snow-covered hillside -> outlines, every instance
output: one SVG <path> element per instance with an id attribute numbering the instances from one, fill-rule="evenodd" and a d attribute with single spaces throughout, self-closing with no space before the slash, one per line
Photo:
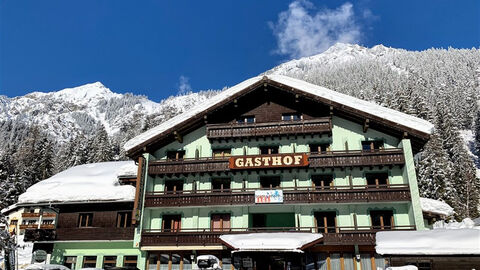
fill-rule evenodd
<path id="1" fill-rule="evenodd" d="M 23 96 L 11 98 L 0 96 L 0 126 L 7 127 L 22 125 L 28 126 L 34 124 L 49 132 L 57 142 L 67 142 L 73 134 L 80 132 L 84 134 L 92 134 L 97 124 L 103 125 L 108 134 L 112 136 L 118 133 L 124 125 L 139 116 L 157 115 L 161 117 L 166 111 L 176 113 L 184 111 L 197 102 L 201 102 L 209 96 L 202 92 L 183 95 L 169 98 L 159 103 L 153 102 L 146 97 L 129 94 L 121 94 L 115 93 L 99 82 L 47 93 L 35 92 Z M 4 138 L 10 137 L 4 134 Z"/>

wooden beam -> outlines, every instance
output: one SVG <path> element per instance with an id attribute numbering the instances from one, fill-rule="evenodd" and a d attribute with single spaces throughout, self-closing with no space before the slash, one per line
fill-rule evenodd
<path id="1" fill-rule="evenodd" d="M 174 136 L 177 141 L 181 143 L 183 143 L 183 137 L 176 131 L 174 131 Z"/>
<path id="2" fill-rule="evenodd" d="M 367 131 L 369 127 L 370 120 L 369 119 L 365 119 L 363 127 L 363 131 L 364 133 L 367 132 Z"/>

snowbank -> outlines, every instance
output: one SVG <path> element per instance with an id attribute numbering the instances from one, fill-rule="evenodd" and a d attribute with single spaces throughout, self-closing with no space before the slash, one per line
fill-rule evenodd
<path id="1" fill-rule="evenodd" d="M 301 249 L 303 246 L 322 238 L 322 234 L 294 232 L 280 232 L 276 233 L 262 233 L 240 234 L 221 235 L 220 239 L 230 246 L 239 251 L 279 251 L 302 252 Z"/>
<path id="2" fill-rule="evenodd" d="M 453 221 L 448 223 L 442 220 L 438 221 L 433 224 L 433 229 L 479 229 L 480 231 L 480 227 L 476 226 L 474 221 L 469 218 L 465 218 L 462 222 Z"/>
<path id="3" fill-rule="evenodd" d="M 446 203 L 442 202 L 438 200 L 427 198 L 420 198 L 420 200 L 422 211 L 440 215 L 447 216 L 451 216 L 454 214 L 454 210 L 451 206 Z"/>
<path id="4" fill-rule="evenodd" d="M 435 229 L 436 230 L 414 231 L 388 231 L 376 233 L 376 253 L 383 255 L 480 255 L 480 230 L 474 229 L 459 229 L 455 230 Z"/>
<path id="5" fill-rule="evenodd" d="M 135 188 L 129 185 L 120 185 L 118 181 L 117 174 L 125 166 L 135 165 L 133 161 L 123 161 L 119 162 L 110 162 L 87 164 L 73 167 L 59 173 L 28 188 L 26 192 L 20 195 L 18 204 L 32 203 L 64 202 L 87 201 L 133 201 L 135 194 Z"/>
<path id="6" fill-rule="evenodd" d="M 24 235 L 19 235 L 17 239 L 17 243 L 18 245 L 17 250 L 18 262 L 19 268 L 25 268 L 26 266 L 31 264 L 32 260 L 33 246 L 33 242 L 25 242 L 23 241 L 24 237 Z"/>
<path id="7" fill-rule="evenodd" d="M 424 133 L 430 134 L 433 130 L 433 124 L 422 119 L 390 109 L 350 96 L 319 86 L 300 80 L 280 75 L 267 75 L 268 79 L 283 84 L 288 87 L 292 87 L 309 94 L 312 94 L 323 98 L 376 116 L 404 126 L 412 128 Z M 186 112 L 176 116 L 161 124 L 129 140 L 124 146 L 127 151 L 161 134 L 167 130 L 195 116 L 201 112 L 223 101 L 262 80 L 263 76 L 257 76 L 244 81 L 226 90 L 198 105 L 192 108 Z"/>

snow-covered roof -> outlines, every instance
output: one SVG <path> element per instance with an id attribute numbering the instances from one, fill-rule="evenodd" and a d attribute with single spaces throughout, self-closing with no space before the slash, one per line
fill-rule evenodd
<path id="1" fill-rule="evenodd" d="M 453 230 L 445 229 L 434 229 L 436 230 L 413 231 L 385 231 L 376 233 L 376 253 L 383 255 L 480 255 L 480 230 L 476 229 L 457 229 Z"/>
<path id="2" fill-rule="evenodd" d="M 122 177 L 136 177 L 137 175 L 138 166 L 133 162 L 128 162 L 128 163 L 120 167 L 116 172 L 117 177 L 121 178 Z"/>
<path id="3" fill-rule="evenodd" d="M 451 206 L 444 202 L 438 200 L 427 198 L 420 198 L 420 200 L 422 211 L 439 215 L 447 216 L 451 216 L 454 214 L 454 210 Z"/>
<path id="4" fill-rule="evenodd" d="M 304 246 L 323 238 L 322 234 L 298 232 L 276 232 L 274 233 L 261 233 L 239 234 L 228 234 L 219 236 L 221 240 L 238 251 L 279 251 L 302 252 L 301 248 Z"/>
<path id="5" fill-rule="evenodd" d="M 136 147 L 191 118 L 242 91 L 266 78 L 267 80 L 276 82 L 292 88 L 335 102 L 389 121 L 405 126 L 423 133 L 430 134 L 433 130 L 433 125 L 427 121 L 395 110 L 389 109 L 379 105 L 356 98 L 316 85 L 300 80 L 281 75 L 268 75 L 266 76 L 259 76 L 248 79 L 224 91 L 184 113 L 176 116 L 157 126 L 129 140 L 124 146 L 125 150 L 129 151 Z"/>
<path id="6" fill-rule="evenodd" d="M 16 204 L 17 203 L 13 204 L 2 209 L 0 211 L 1 214 L 7 214 L 13 210 L 14 210 L 19 206 Z"/>
<path id="7" fill-rule="evenodd" d="M 97 201 L 133 201 L 135 194 L 135 188 L 129 185 L 120 185 L 118 179 L 118 172 L 122 170 L 125 166 L 135 166 L 134 161 L 121 161 L 119 162 L 109 162 L 86 164 L 73 167 L 59 173 L 45 180 L 39 182 L 27 189 L 27 191 L 19 196 L 18 203 L 21 204 L 35 203 Z"/>

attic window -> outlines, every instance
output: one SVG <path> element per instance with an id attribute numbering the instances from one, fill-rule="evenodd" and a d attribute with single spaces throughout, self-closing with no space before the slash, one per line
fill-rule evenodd
<path id="1" fill-rule="evenodd" d="M 365 151 L 371 151 L 384 149 L 384 142 L 381 140 L 369 140 L 365 141 L 362 141 L 362 150 Z"/>
<path id="2" fill-rule="evenodd" d="M 255 123 L 255 116 L 242 116 L 237 119 L 237 123 L 241 124 L 248 123 Z"/>
<path id="3" fill-rule="evenodd" d="M 299 113 L 284 113 L 286 114 L 282 114 L 282 121 L 298 121 L 302 120 L 302 115 Z"/>

